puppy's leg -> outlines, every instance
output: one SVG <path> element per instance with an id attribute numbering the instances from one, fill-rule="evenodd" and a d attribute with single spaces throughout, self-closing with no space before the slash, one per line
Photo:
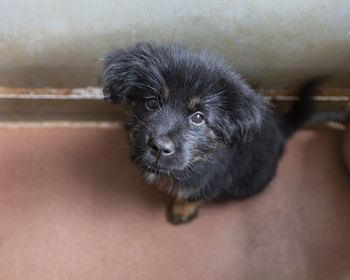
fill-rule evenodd
<path id="1" fill-rule="evenodd" d="M 198 200 L 192 201 L 176 198 L 172 203 L 170 207 L 169 220 L 174 224 L 186 223 L 197 217 L 198 213 L 198 210 L 200 206 L 203 202 L 202 200 Z"/>

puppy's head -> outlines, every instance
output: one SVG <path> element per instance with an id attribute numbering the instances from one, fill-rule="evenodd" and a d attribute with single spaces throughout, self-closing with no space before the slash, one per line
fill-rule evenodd
<path id="1" fill-rule="evenodd" d="M 176 172 L 187 171 L 195 167 L 198 162 L 207 160 L 208 156 L 221 147 L 247 141 L 258 131 L 262 124 L 267 107 L 266 99 L 254 93 L 248 85 L 242 81 L 240 77 L 220 60 L 207 53 L 193 53 L 182 47 L 141 43 L 126 49 L 118 49 L 105 58 L 106 66 L 101 78 L 105 84 L 104 90 L 105 98 L 114 103 L 119 103 L 126 99 L 130 107 L 131 115 L 125 126 L 129 134 L 131 149 L 131 158 L 141 167 L 153 172 L 170 175 Z"/>

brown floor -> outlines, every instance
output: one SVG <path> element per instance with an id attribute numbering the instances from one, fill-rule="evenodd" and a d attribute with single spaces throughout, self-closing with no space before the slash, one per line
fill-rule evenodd
<path id="1" fill-rule="evenodd" d="M 275 179 L 263 194 L 248 200 L 219 202 L 204 206 L 196 220 L 185 226 L 173 226 L 166 221 L 165 212 L 167 197 L 142 181 L 137 171 L 129 162 L 121 130 L 108 128 L 35 128 L 13 129 L 0 128 L 0 279 L 72 279 L 77 280 L 106 279 L 183 279 L 267 279 L 350 279 L 350 178 L 340 159 L 340 139 L 342 132 L 337 130 L 303 131 L 296 134 L 289 144 Z"/>

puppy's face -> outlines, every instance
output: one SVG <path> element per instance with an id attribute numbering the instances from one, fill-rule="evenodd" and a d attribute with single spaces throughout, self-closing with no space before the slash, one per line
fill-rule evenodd
<path id="1" fill-rule="evenodd" d="M 197 162 L 206 160 L 211 152 L 216 149 L 222 142 L 218 136 L 213 124 L 218 121 L 216 114 L 215 106 L 212 102 L 215 97 L 210 95 L 191 93 L 188 90 L 184 91 L 167 86 L 158 91 L 157 93 L 145 91 L 141 95 L 129 99 L 131 115 L 125 126 L 129 133 L 129 137 L 131 148 L 131 156 L 133 160 L 146 169 L 153 172 L 169 174 L 194 168 Z"/>
<path id="2" fill-rule="evenodd" d="M 258 131 L 263 119 L 266 108 L 266 100 L 256 94 L 242 81 L 238 75 L 220 61 L 207 54 L 193 54 L 183 48 L 159 45 L 139 44 L 126 50 L 117 50 L 106 58 L 106 68 L 101 78 L 107 83 L 104 89 L 105 96 L 110 102 L 118 103 L 126 99 L 130 107 L 130 116 L 125 125 L 129 135 L 131 150 L 131 158 L 142 168 L 152 172 L 174 176 L 187 176 L 200 162 L 204 162 L 221 147 L 230 146 L 243 141 L 247 141 Z"/>

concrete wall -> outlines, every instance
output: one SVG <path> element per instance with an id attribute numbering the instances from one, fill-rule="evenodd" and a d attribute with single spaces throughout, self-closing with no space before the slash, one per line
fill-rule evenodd
<path id="1" fill-rule="evenodd" d="M 102 66 L 98 59 L 114 47 L 127 45 L 141 40 L 167 42 L 183 42 L 198 47 L 210 47 L 226 57 L 250 82 L 267 87 L 284 87 L 305 76 L 328 72 L 343 73 L 340 82 L 346 83 L 350 76 L 350 0 L 297 0 L 289 1 L 271 0 L 267 1 L 251 0 L 195 0 L 191 1 L 181 0 L 166 1 L 160 0 L 97 1 L 87 0 L 52 0 L 48 1 L 32 0 L 0 0 L 0 86 L 17 86 L 36 87 L 40 86 L 71 87 L 95 85 Z"/>

